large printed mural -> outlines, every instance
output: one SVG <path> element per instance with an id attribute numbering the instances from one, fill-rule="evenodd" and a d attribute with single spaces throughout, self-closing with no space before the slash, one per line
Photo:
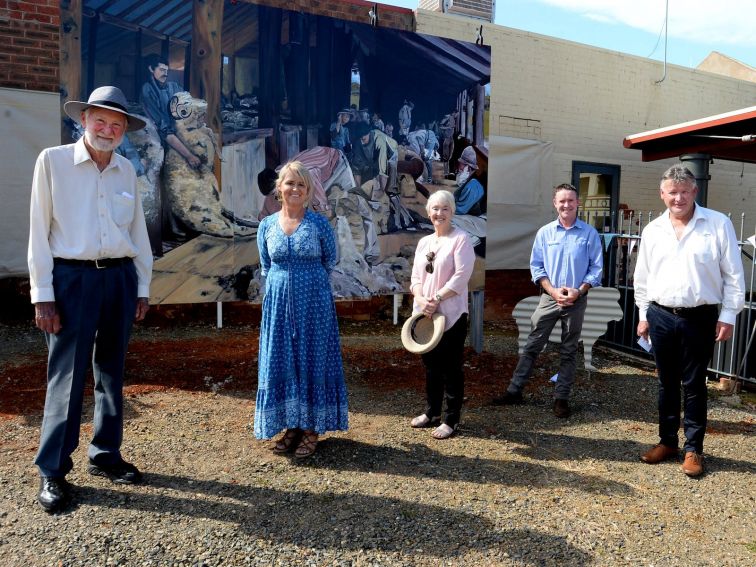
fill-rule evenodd
<path id="1" fill-rule="evenodd" d="M 260 219 L 280 209 L 275 193 L 276 170 L 292 159 L 305 163 L 316 183 L 310 208 L 329 219 L 338 238 L 339 261 L 331 280 L 335 298 L 359 298 L 407 291 L 416 241 L 432 230 L 424 207 L 429 195 L 442 188 L 453 192 L 457 206 L 454 224 L 471 234 L 478 257 L 472 288 L 482 289 L 486 238 L 487 146 L 485 141 L 486 93 L 490 79 L 490 49 L 483 46 L 242 2 L 225 2 L 222 27 L 221 132 L 208 128 L 208 102 L 189 93 L 189 36 L 136 33 L 113 17 L 83 26 L 83 87 L 110 83 L 120 86 L 134 104 L 131 110 L 147 118 L 148 128 L 130 135 L 121 148 L 137 169 L 155 260 L 151 294 L 154 304 L 262 299 L 256 233 Z M 109 3 L 85 1 L 97 18 L 97 9 Z M 146 14 L 141 27 L 151 25 Z"/>

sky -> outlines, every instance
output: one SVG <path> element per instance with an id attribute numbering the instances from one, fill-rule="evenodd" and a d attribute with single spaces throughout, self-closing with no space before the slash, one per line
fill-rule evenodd
<path id="1" fill-rule="evenodd" d="M 495 0 L 495 23 L 501 25 L 587 44 L 660 61 L 664 60 L 665 0 Z M 669 63 L 694 68 L 712 51 L 717 51 L 756 68 L 756 34 L 753 29 L 756 18 L 756 0 L 669 0 L 667 59 Z M 382 3 L 417 9 L 418 0 L 382 0 Z"/>

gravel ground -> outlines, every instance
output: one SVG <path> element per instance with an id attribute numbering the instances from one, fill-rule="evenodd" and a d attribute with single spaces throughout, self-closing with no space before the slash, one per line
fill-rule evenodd
<path id="1" fill-rule="evenodd" d="M 207 565 L 657 565 L 753 565 L 756 561 L 755 415 L 752 394 L 724 397 L 712 389 L 706 445 L 707 474 L 699 479 L 686 478 L 674 461 L 653 466 L 642 464 L 637 456 L 656 440 L 655 385 L 652 367 L 596 347 L 593 361 L 602 371 L 578 376 L 571 419 L 559 420 L 551 414 L 549 376 L 555 372 L 557 355 L 547 352 L 521 407 L 497 408 L 485 405 L 501 389 L 517 348 L 512 329 L 488 326 L 484 356 L 469 355 L 467 372 L 473 376 L 460 435 L 438 442 L 425 430 L 412 430 L 407 421 L 421 410 L 423 383 L 417 362 L 408 363 L 400 347 L 398 330 L 386 324 L 344 324 L 343 347 L 363 354 L 345 356 L 351 407 L 349 432 L 324 436 L 316 456 L 302 463 L 271 453 L 269 443 L 251 438 L 254 381 L 211 373 L 196 387 L 164 387 L 142 378 L 150 372 L 171 374 L 159 361 L 130 363 L 124 454 L 145 472 L 145 484 L 126 488 L 86 474 L 86 447 L 92 426 L 85 425 L 70 476 L 77 504 L 62 514 L 48 515 L 36 505 L 37 474 L 32 462 L 37 445 L 41 406 L 5 412 L 0 420 L 0 565 Z M 43 388 L 44 346 L 40 336 L 25 327 L 0 325 L 0 396 L 7 400 L 18 390 Z M 246 337 L 254 344 L 251 329 L 138 330 L 131 346 L 163 344 L 166 349 L 180 349 L 182 337 L 195 339 L 182 355 L 194 356 L 198 338 L 211 347 Z M 406 380 L 379 381 L 387 367 L 410 374 Z M 13 380 L 24 369 L 34 368 L 37 376 L 31 385 Z M 242 353 L 254 375 L 255 352 Z M 88 404 L 84 424 L 92 419 Z"/>

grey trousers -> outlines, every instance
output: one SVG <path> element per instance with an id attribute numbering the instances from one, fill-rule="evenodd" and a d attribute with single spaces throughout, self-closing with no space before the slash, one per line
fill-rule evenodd
<path id="1" fill-rule="evenodd" d="M 512 393 L 520 393 L 532 374 L 533 367 L 538 355 L 543 349 L 556 323 L 561 320 L 562 329 L 560 351 L 560 364 L 555 391 L 555 399 L 568 399 L 575 379 L 577 351 L 587 302 L 587 296 L 580 297 L 571 307 L 561 308 L 551 296 L 545 293 L 540 298 L 539 304 L 531 318 L 533 329 L 529 336 L 522 355 L 519 360 L 508 389 Z"/>
<path id="2" fill-rule="evenodd" d="M 49 353 L 46 399 L 39 448 L 35 461 L 42 476 L 64 477 L 73 467 L 71 455 L 78 445 L 86 375 L 91 360 L 94 377 L 94 412 L 93 435 L 87 455 L 102 464 L 113 464 L 119 461 L 123 427 L 123 398 L 122 393 L 125 356 L 136 307 L 137 291 L 137 274 L 132 262 L 104 269 L 56 264 L 53 271 L 53 282 L 57 308 L 61 316 L 62 329 L 59 333 L 46 335 Z"/>

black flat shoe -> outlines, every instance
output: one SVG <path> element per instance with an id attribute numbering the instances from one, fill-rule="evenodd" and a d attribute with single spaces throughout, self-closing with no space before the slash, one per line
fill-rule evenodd
<path id="1" fill-rule="evenodd" d="M 49 477 L 40 477 L 40 486 L 37 499 L 41 507 L 48 513 L 53 513 L 64 509 L 70 501 L 70 484 L 62 477 L 55 478 Z"/>
<path id="2" fill-rule="evenodd" d="M 91 475 L 106 477 L 114 483 L 121 484 L 139 484 L 142 480 L 142 473 L 133 465 L 123 460 L 116 464 L 110 465 L 99 464 L 90 459 L 89 464 L 88 471 Z"/>

